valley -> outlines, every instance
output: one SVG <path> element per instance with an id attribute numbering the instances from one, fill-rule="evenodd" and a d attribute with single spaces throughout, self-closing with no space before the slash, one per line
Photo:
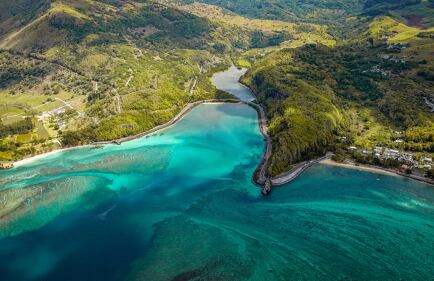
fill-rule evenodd
<path id="1" fill-rule="evenodd" d="M 160 281 L 237 280 L 355 280 L 430 280 L 434 274 L 434 14 L 434 0 L 43 0 L 0 1 L 0 261 L 0 279 L 9 281 L 144 280 Z"/>
<path id="2" fill-rule="evenodd" d="M 140 133 L 165 122 L 174 116 L 189 102 L 218 97 L 221 93 L 217 93 L 207 78 L 217 69 L 228 66 L 240 53 L 253 47 L 264 47 L 281 44 L 292 34 L 303 37 L 308 32 L 293 30 L 297 25 L 275 21 L 257 22 L 254 29 L 243 29 L 243 18 L 214 20 L 192 14 L 174 4 L 163 4 L 156 2 L 141 3 L 133 1 L 115 4 L 101 1 L 41 1 L 40 5 L 29 5 L 28 10 L 30 20 L 19 26 L 8 24 L 10 30 L 6 30 L 1 37 L 1 76 L 2 122 L 18 126 L 20 119 L 31 118 L 32 128 L 19 130 L 19 134 L 9 134 L 1 140 L 0 161 L 12 161 L 62 147 L 116 139 Z M 319 28 L 317 39 L 331 40 L 329 35 Z M 23 107 L 28 108 L 27 112 L 13 113 Z M 5 24 L 17 19 L 5 17 Z"/>
<path id="3" fill-rule="evenodd" d="M 19 24 L 14 16 L 5 14 L 0 44 L 1 84 L 0 95 L 2 99 L 0 109 L 4 131 L 0 144 L 0 160 L 5 163 L 64 147 L 114 140 L 141 133 L 168 121 L 189 103 L 201 100 L 230 96 L 214 88 L 208 79 L 212 74 L 231 65 L 250 68 L 242 81 L 251 88 L 266 111 L 275 148 L 269 172 L 274 176 L 284 172 L 299 162 L 323 155 L 327 150 L 336 153 L 335 159 L 356 158 L 361 160 L 363 155 L 348 153 L 348 147 L 356 146 L 360 152 L 382 147 L 411 152 L 419 159 L 433 157 L 433 115 L 428 105 L 433 101 L 433 29 L 428 11 L 433 9 L 429 1 L 405 1 L 399 6 L 387 1 L 357 1 L 350 5 L 336 1 L 324 1 L 305 7 L 308 14 L 296 9 L 292 15 L 277 11 L 287 8 L 281 5 L 228 4 L 224 1 L 154 1 L 142 2 L 66 1 L 41 1 L 28 6 L 12 6 L 7 9 L 27 9 L 28 19 Z M 347 16 L 348 23 L 330 20 Z M 311 101 L 314 109 L 303 113 Z M 305 137 L 308 126 L 315 133 Z M 344 27 L 351 27 L 352 33 L 346 32 Z"/>

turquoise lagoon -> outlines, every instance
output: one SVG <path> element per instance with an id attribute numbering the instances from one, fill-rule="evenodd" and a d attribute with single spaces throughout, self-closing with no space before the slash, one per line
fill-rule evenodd
<path id="1" fill-rule="evenodd" d="M 270 197 L 261 197 L 259 188 L 252 183 L 252 175 L 264 151 L 264 143 L 258 127 L 257 114 L 252 108 L 241 104 L 204 104 L 195 108 L 174 126 L 149 136 L 119 145 L 108 145 L 98 149 L 88 147 L 51 154 L 9 171 L 0 171 L 0 280 L 105 280 L 179 280 L 434 280 L 434 188 L 408 179 L 322 165 L 315 165 L 292 183 L 274 190 Z M 219 87 L 245 99 L 252 99 L 251 93 L 236 82 L 244 70 L 233 69 L 228 72 L 214 75 L 213 81 Z"/>
<path id="2" fill-rule="evenodd" d="M 258 128 L 256 112 L 248 106 L 237 104 L 207 104 L 196 107 L 176 125 L 147 138 L 142 138 L 120 145 L 109 145 L 100 149 L 84 148 L 56 153 L 12 170 L 0 172 L 1 198 L 22 198 L 22 204 L 1 218 L 0 243 L 0 280 L 432 280 L 434 273 L 434 191 L 432 187 L 402 178 L 321 165 L 315 166 L 291 184 L 277 189 L 268 197 L 261 197 L 259 188 L 252 183 L 251 177 L 263 151 L 263 142 Z"/>

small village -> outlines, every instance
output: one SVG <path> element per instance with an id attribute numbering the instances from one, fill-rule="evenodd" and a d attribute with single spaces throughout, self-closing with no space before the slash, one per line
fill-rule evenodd
<path id="1" fill-rule="evenodd" d="M 400 165 L 399 167 L 401 172 L 405 172 L 409 173 L 414 169 L 425 170 L 425 171 L 433 169 L 433 158 L 429 156 L 416 157 L 413 153 L 405 152 L 393 149 L 381 147 L 376 147 L 372 150 L 366 150 L 360 149 L 355 146 L 349 146 L 348 151 L 353 155 L 357 153 L 367 158 L 372 157 L 379 160 L 391 160 L 398 161 Z"/>

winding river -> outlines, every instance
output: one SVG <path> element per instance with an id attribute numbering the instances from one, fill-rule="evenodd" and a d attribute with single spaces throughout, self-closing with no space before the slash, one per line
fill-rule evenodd
<path id="1" fill-rule="evenodd" d="M 404 178 L 316 164 L 290 184 L 274 190 L 271 196 L 263 197 L 250 179 L 263 152 L 264 146 L 255 110 L 244 104 L 203 104 L 194 108 L 175 125 L 152 135 L 117 145 L 107 145 L 99 149 L 89 147 L 55 153 L 11 170 L 0 172 L 0 280 L 297 280 L 431 280 L 434 275 L 434 188 Z M 214 84 L 219 85 L 220 77 L 227 83 L 236 83 L 243 71 L 233 70 L 213 77 Z M 230 84 L 224 89 L 239 89 L 240 85 Z"/>

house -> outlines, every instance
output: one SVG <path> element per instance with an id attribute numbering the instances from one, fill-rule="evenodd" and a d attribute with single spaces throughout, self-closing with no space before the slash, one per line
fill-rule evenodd
<path id="1" fill-rule="evenodd" d="M 404 164 L 400 166 L 399 171 L 402 173 L 409 173 L 411 172 L 411 168 L 407 165 Z"/>
<path id="2" fill-rule="evenodd" d="M 377 153 L 381 155 L 383 151 L 383 148 L 381 147 L 376 147 L 374 150 L 375 153 L 377 154 Z"/>
<path id="3" fill-rule="evenodd" d="M 397 143 L 401 143 L 405 142 L 401 139 L 398 139 L 393 142 Z"/>
<path id="4" fill-rule="evenodd" d="M 431 170 L 432 168 L 432 166 L 428 164 L 424 164 L 426 165 L 423 165 L 423 168 L 427 170 Z"/>
<path id="5" fill-rule="evenodd" d="M 428 163 L 432 163 L 432 158 L 428 157 L 426 157 L 421 161 Z"/>
<path id="6" fill-rule="evenodd" d="M 366 150 L 364 150 L 363 149 L 362 154 L 366 156 L 370 154 L 370 152 Z"/>
<path id="7" fill-rule="evenodd" d="M 382 154 L 383 150 L 383 148 L 381 147 L 377 147 L 374 149 L 374 153 L 376 157 L 380 158 Z"/>
<path id="8" fill-rule="evenodd" d="M 357 147 L 353 146 L 351 146 L 347 149 L 351 152 L 357 151 Z"/>
<path id="9" fill-rule="evenodd" d="M 406 163 L 414 165 L 415 161 L 413 159 L 413 155 L 409 154 L 401 154 L 398 159 L 401 162 L 406 162 Z"/>
<path id="10" fill-rule="evenodd" d="M 387 159 L 396 159 L 400 156 L 400 152 L 396 150 L 388 149 L 386 149 L 384 153 L 384 158 Z"/>

